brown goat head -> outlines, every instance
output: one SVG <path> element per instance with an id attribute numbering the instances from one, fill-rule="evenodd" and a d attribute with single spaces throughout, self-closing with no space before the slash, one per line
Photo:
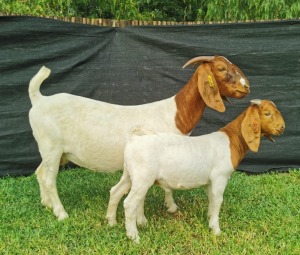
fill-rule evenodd
<path id="1" fill-rule="evenodd" d="M 282 134 L 285 128 L 285 123 L 283 118 L 281 114 L 272 101 L 266 100 L 251 100 L 251 104 L 246 111 L 246 113 L 241 125 L 242 134 L 250 150 L 257 153 L 260 143 L 261 136 L 266 136 L 270 140 L 274 142 L 270 135 L 278 135 Z"/>
<path id="2" fill-rule="evenodd" d="M 230 97 L 235 98 L 242 98 L 247 95 L 250 91 L 250 86 L 248 80 L 240 69 L 235 65 L 222 56 L 199 56 L 201 57 L 196 57 L 187 62 L 183 67 L 184 68 L 191 64 L 195 65 L 200 64 L 196 72 L 198 75 L 198 88 L 201 95 L 206 105 L 218 111 L 223 112 L 225 111 L 225 107 L 222 98 Z"/>

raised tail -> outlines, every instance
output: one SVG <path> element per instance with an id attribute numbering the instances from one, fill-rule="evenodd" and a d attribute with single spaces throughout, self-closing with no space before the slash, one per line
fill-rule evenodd
<path id="1" fill-rule="evenodd" d="M 37 74 L 32 78 L 29 84 L 29 88 L 28 91 L 32 106 L 33 105 L 42 97 L 42 94 L 40 92 L 40 87 L 43 81 L 50 75 L 51 71 L 51 70 L 44 66 L 42 67 L 41 67 Z"/>

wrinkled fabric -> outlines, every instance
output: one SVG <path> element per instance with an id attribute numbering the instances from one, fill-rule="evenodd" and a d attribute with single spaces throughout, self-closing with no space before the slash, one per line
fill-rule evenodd
<path id="1" fill-rule="evenodd" d="M 45 65 L 53 71 L 41 87 L 42 95 L 49 95 L 64 92 L 117 104 L 132 105 L 147 103 L 167 98 L 176 94 L 188 81 L 196 68 L 191 67 L 181 68 L 191 58 L 202 55 L 223 55 L 240 68 L 249 79 L 251 87 L 251 93 L 243 99 L 239 100 L 232 99 L 233 105 L 225 103 L 227 109 L 224 114 L 206 108 L 203 116 L 191 135 L 206 134 L 217 130 L 238 116 L 248 105 L 251 99 L 268 99 L 274 101 L 286 120 L 286 131 L 281 137 L 275 137 L 275 144 L 262 137 L 259 153 L 248 152 L 238 169 L 251 173 L 259 173 L 271 170 L 279 171 L 300 167 L 299 135 L 300 89 L 300 20 L 253 23 L 238 23 L 183 26 L 144 26 L 120 28 L 112 28 L 70 23 L 49 19 L 29 17 L 0 17 L 0 120 L 0 176 L 15 176 L 32 174 L 41 161 L 40 155 L 29 124 L 28 115 L 31 106 L 28 94 L 29 81 L 37 72 L 41 66 Z M 74 119 L 74 125 L 80 120 Z"/>

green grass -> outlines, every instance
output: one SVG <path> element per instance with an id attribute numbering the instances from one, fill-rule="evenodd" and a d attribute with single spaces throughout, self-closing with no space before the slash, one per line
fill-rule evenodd
<path id="1" fill-rule="evenodd" d="M 68 171 L 62 171 L 58 178 L 58 186 L 60 197 L 70 218 L 59 223 L 51 211 L 42 207 L 40 201 L 38 185 L 34 175 L 29 177 L 7 178 L 0 179 L 0 254 L 148 254 L 279 254 L 300 254 L 300 170 L 295 170 L 288 173 L 255 175 L 249 176 L 238 172 L 233 175 L 226 189 L 220 215 L 220 225 L 222 232 L 221 236 L 216 237 L 210 232 L 206 215 L 208 201 L 203 188 L 184 191 L 175 191 L 174 195 L 176 203 L 180 206 L 180 211 L 174 215 L 167 213 L 163 204 L 163 191 L 157 187 L 152 187 L 148 193 L 145 205 L 145 213 L 148 219 L 148 227 L 140 229 L 141 242 L 138 246 L 126 238 L 124 223 L 124 214 L 122 204 L 118 208 L 118 226 L 112 228 L 107 226 L 105 217 L 109 196 L 109 189 L 118 182 L 121 173 L 111 174 L 95 173 L 87 170 L 76 169 Z"/>

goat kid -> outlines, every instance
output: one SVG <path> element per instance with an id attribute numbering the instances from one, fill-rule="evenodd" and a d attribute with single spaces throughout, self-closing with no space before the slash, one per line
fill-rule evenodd
<path id="1" fill-rule="evenodd" d="M 124 106 L 107 103 L 64 93 L 44 97 L 40 92 L 41 83 L 48 77 L 51 71 L 43 66 L 31 80 L 29 86 L 29 94 L 32 105 L 29 115 L 30 124 L 41 155 L 42 161 L 36 171 L 41 193 L 41 201 L 44 206 L 51 208 L 60 221 L 68 216 L 59 198 L 57 190 L 56 183 L 59 165 L 70 161 L 80 166 L 102 172 L 114 172 L 123 168 L 123 162 L 124 148 L 128 134 L 133 127 L 139 126 L 159 132 L 168 132 L 188 135 L 198 122 L 201 117 L 206 105 L 222 113 L 226 109 L 220 97 L 242 98 L 249 93 L 249 82 L 239 68 L 222 56 L 208 57 L 201 56 L 190 60 L 184 67 L 191 64 L 201 64 L 187 84 L 174 97 L 152 103 L 133 106 Z M 177 207 L 173 199 L 171 190 L 165 189 L 166 193 L 165 200 L 169 212 L 175 212 Z M 108 211 L 107 216 L 110 225 L 116 224 L 116 217 Z"/>
<path id="2" fill-rule="evenodd" d="M 281 135 L 285 128 L 285 123 L 280 113 L 273 102 L 265 100 L 252 100 L 250 105 L 240 116 L 217 132 L 201 136 L 189 137 L 166 133 L 157 133 L 143 129 L 136 129 L 124 149 L 124 171 L 119 183 L 111 189 L 109 206 L 118 204 L 123 195 L 130 191 L 124 202 L 126 227 L 127 236 L 138 243 L 140 239 L 136 224 L 145 225 L 147 221 L 144 216 L 143 207 L 146 194 L 148 190 L 154 183 L 165 189 L 189 189 L 207 185 L 209 204 L 208 214 L 210 227 L 216 235 L 220 234 L 219 219 L 219 214 L 225 188 L 230 177 L 246 153 L 248 149 L 254 152 L 258 151 L 261 136 L 265 136 L 272 140 L 271 135 Z"/>

